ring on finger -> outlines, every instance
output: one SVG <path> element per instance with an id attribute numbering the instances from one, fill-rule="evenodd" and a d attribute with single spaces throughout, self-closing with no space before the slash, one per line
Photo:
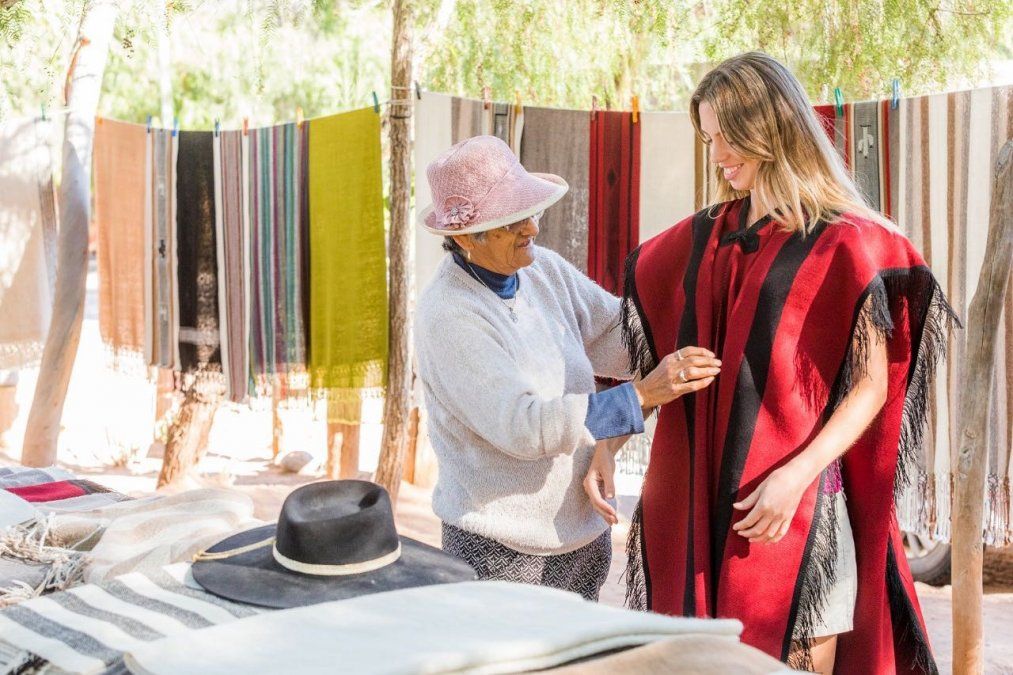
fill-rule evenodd
<path id="1" fill-rule="evenodd" d="M 684 383 L 688 382 L 688 377 L 687 379 L 685 370 L 680 370 L 679 373 L 679 377 Z"/>
<path id="2" fill-rule="evenodd" d="M 681 349 L 677 349 L 676 355 L 678 360 L 682 360 L 683 358 L 681 354 Z"/>

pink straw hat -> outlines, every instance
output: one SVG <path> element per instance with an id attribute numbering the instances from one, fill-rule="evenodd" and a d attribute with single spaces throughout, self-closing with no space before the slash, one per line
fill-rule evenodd
<path id="1" fill-rule="evenodd" d="M 443 236 L 483 232 L 521 221 L 544 210 L 559 200 L 568 190 L 567 182 L 557 175 L 527 172 L 506 143 L 494 136 L 478 136 L 459 142 L 428 165 L 427 176 L 434 202 L 422 214 L 425 230 Z"/>

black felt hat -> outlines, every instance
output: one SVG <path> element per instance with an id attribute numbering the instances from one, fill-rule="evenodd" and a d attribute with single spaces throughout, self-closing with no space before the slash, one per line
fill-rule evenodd
<path id="1" fill-rule="evenodd" d="M 193 578 L 210 593 L 238 602 L 275 608 L 295 607 L 402 588 L 475 580 L 475 572 L 468 564 L 436 548 L 397 534 L 389 495 L 383 487 L 367 481 L 343 480 L 314 483 L 298 488 L 285 499 L 277 524 L 252 529 L 229 537 L 194 556 Z"/>

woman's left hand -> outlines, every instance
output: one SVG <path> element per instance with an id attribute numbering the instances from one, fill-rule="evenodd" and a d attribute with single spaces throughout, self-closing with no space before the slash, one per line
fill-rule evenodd
<path id="1" fill-rule="evenodd" d="M 618 523 L 616 509 L 607 501 L 615 497 L 614 476 L 616 465 L 614 457 L 615 451 L 614 446 L 623 444 L 628 436 L 623 438 L 598 441 L 593 458 L 583 483 L 583 487 L 593 507 L 610 526 Z"/>
<path id="2" fill-rule="evenodd" d="M 752 543 L 774 543 L 780 541 L 787 533 L 800 501 L 810 481 L 799 470 L 792 468 L 790 464 L 771 473 L 749 496 L 733 505 L 735 509 L 749 512 L 743 519 L 734 525 L 732 529 Z"/>

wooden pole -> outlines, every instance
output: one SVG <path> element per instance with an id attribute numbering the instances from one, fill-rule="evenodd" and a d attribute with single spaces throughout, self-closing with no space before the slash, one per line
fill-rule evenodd
<path id="1" fill-rule="evenodd" d="M 83 318 L 88 259 L 88 229 L 90 217 L 90 174 L 94 124 L 107 57 L 119 6 L 118 0 L 91 0 L 84 5 L 75 49 L 67 74 L 67 113 L 62 154 L 62 175 L 58 198 L 60 221 L 57 249 L 57 275 L 52 320 L 43 353 L 34 397 L 28 418 L 21 461 L 27 466 L 46 466 L 55 463 L 61 417 L 71 374 L 80 339 Z"/>
<path id="2" fill-rule="evenodd" d="M 197 464 L 206 450 L 208 438 L 214 417 L 221 400 L 220 396 L 204 396 L 198 393 L 195 387 L 185 394 L 178 414 L 169 428 L 163 462 L 157 482 L 159 488 L 184 478 Z"/>
<path id="3" fill-rule="evenodd" d="M 11 429 L 17 417 L 18 409 L 16 397 L 19 377 L 18 371 L 10 371 L 0 370 L 0 447 L 4 447 L 4 434 Z"/>
<path id="4" fill-rule="evenodd" d="M 985 258 L 967 321 L 967 363 L 961 388 L 965 393 L 960 406 L 960 428 L 952 530 L 952 570 L 953 672 L 957 675 L 976 675 L 982 673 L 984 664 L 982 567 L 983 557 L 982 529 L 987 457 L 986 436 L 998 325 L 1009 283 L 1013 250 L 1013 141 L 1007 141 L 999 155 L 990 209 L 990 219 Z"/>
<path id="5" fill-rule="evenodd" d="M 359 463 L 360 424 L 327 423 L 327 438 L 328 450 L 326 468 L 326 474 L 329 479 L 353 479 L 358 477 Z"/>
<path id="6" fill-rule="evenodd" d="M 410 285 L 410 201 L 412 177 L 410 127 L 412 112 L 412 43 L 413 0 L 393 0 L 393 28 L 389 127 L 390 149 L 390 239 L 389 248 L 390 270 L 389 306 L 390 312 L 388 385 L 384 413 L 384 434 L 375 480 L 389 490 L 392 500 L 396 501 L 402 475 L 408 423 L 410 395 L 410 368 L 408 308 Z"/>

